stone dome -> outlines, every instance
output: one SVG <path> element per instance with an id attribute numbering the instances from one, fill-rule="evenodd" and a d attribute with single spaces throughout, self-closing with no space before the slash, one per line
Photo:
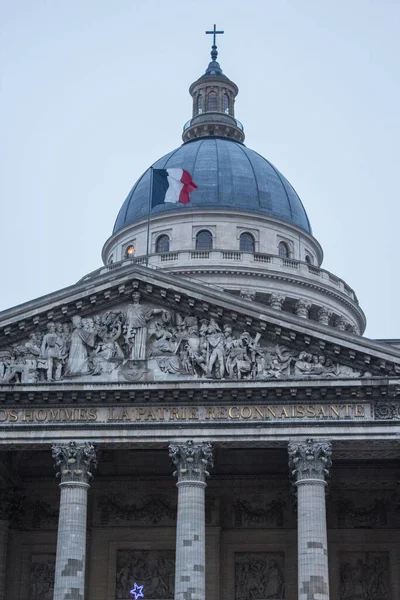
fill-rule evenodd
<path id="1" fill-rule="evenodd" d="M 189 171 L 198 189 L 191 193 L 191 201 L 189 205 L 173 204 L 162 204 L 153 208 L 152 216 L 173 211 L 190 211 L 202 209 L 218 209 L 256 213 L 280 219 L 296 226 L 311 234 L 312 232 L 309 220 L 299 196 L 284 176 L 268 161 L 259 154 L 240 143 L 228 138 L 216 138 L 206 137 L 188 142 L 157 160 L 152 166 L 159 169 L 178 167 Z M 114 234 L 127 226 L 147 217 L 148 213 L 150 178 L 150 168 L 137 181 L 120 209 L 113 231 Z"/>

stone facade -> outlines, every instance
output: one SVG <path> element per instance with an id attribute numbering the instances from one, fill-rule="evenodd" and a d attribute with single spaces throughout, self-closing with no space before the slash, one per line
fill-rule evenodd
<path id="1" fill-rule="evenodd" d="M 400 350 L 396 346 L 364 339 L 365 319 L 354 291 L 336 276 L 322 269 L 322 249 L 311 233 L 306 213 L 300 221 L 277 206 L 274 219 L 267 211 L 274 190 L 265 190 L 263 214 L 247 212 L 240 189 L 240 202 L 229 212 L 208 205 L 185 214 L 183 210 L 158 211 L 149 228 L 144 216 L 120 229 L 104 244 L 104 265 L 75 285 L 0 313 L 0 600 L 175 600 L 397 600 L 400 596 L 400 494 L 398 464 L 400 444 Z M 232 110 L 238 87 L 217 72 L 215 41 L 209 72 L 192 86 L 195 114 L 183 139 L 222 132 L 229 145 L 245 138 Z M 219 92 L 216 110 L 201 114 L 199 93 Z M 266 160 L 262 177 L 279 187 L 284 183 Z M 213 242 L 209 249 L 196 248 L 196 235 L 205 228 Z M 169 252 L 155 252 L 159 235 L 169 238 Z M 240 238 L 245 232 L 253 247 L 240 249 Z M 292 191 L 287 181 L 285 189 L 284 203 Z M 294 204 L 304 214 L 300 199 Z M 259 195 L 252 199 L 260 209 Z"/>

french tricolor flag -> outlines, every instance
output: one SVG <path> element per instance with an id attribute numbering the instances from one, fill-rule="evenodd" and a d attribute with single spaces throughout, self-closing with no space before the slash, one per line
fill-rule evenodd
<path id="1" fill-rule="evenodd" d="M 165 203 L 177 203 L 188 204 L 190 201 L 190 194 L 193 190 L 197 189 L 197 185 L 193 182 L 191 174 L 186 170 L 179 168 L 170 168 L 166 169 L 152 169 L 153 178 L 152 182 L 151 207 Z"/>

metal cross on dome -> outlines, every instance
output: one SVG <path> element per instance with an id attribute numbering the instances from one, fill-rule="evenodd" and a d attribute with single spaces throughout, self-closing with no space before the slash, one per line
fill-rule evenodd
<path id="1" fill-rule="evenodd" d="M 215 48 L 216 44 L 216 36 L 219 34 L 224 34 L 224 31 L 217 31 L 216 28 L 216 24 L 214 24 L 214 29 L 211 31 L 207 31 L 204 33 L 208 34 L 212 34 L 213 36 L 213 45 Z"/>
<path id="2" fill-rule="evenodd" d="M 143 589 L 143 585 L 140 586 L 139 587 L 135 581 L 133 589 L 130 592 L 130 593 L 134 598 L 134 600 L 138 600 L 140 598 L 144 598 Z"/>

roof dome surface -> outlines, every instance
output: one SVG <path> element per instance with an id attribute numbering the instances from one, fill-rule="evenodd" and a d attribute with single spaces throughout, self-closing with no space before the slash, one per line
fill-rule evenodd
<path id="1" fill-rule="evenodd" d="M 256 152 L 233 140 L 220 138 L 203 138 L 188 142 L 159 159 L 153 164 L 154 168 L 160 169 L 177 167 L 188 171 L 199 188 L 191 193 L 189 205 L 167 203 L 155 206 L 152 210 L 152 215 L 182 210 L 187 211 L 202 209 L 218 209 L 250 212 L 278 218 L 297 226 L 311 234 L 312 230 L 306 212 L 298 195 L 286 178 L 268 161 Z M 120 209 L 113 231 L 115 233 L 141 219 L 146 218 L 148 214 L 150 179 L 150 168 L 137 181 Z"/>

